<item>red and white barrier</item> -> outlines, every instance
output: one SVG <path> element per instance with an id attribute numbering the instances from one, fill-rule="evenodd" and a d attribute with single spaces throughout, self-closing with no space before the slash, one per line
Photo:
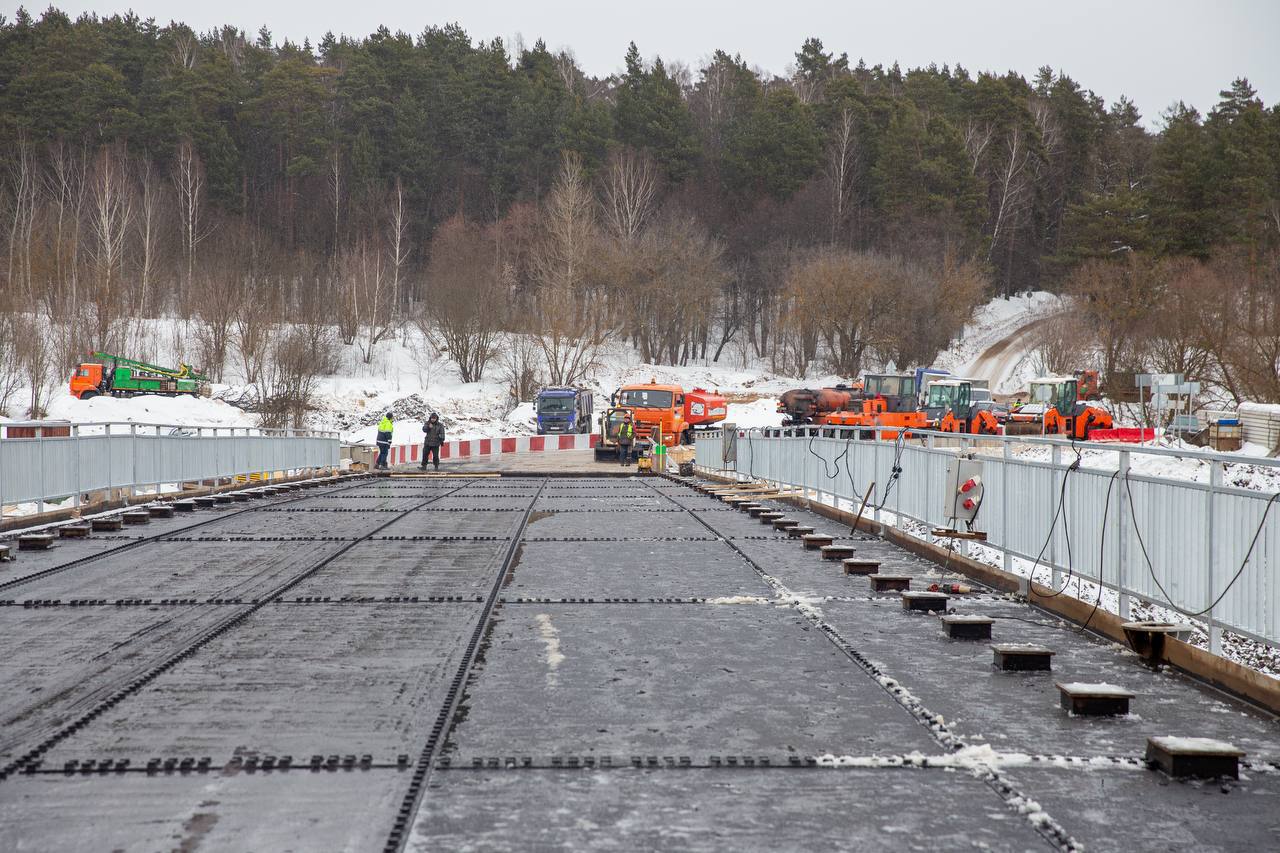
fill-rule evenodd
<path id="1" fill-rule="evenodd" d="M 599 443 L 599 434 L 591 433 L 487 438 L 446 442 L 440 449 L 440 460 L 483 457 L 520 453 L 591 449 Z M 418 463 L 422 457 L 422 444 L 394 445 L 390 448 L 389 463 L 395 465 Z"/>

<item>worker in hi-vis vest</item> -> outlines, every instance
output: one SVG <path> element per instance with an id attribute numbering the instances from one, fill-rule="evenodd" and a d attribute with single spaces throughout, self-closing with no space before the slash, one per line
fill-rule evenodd
<path id="1" fill-rule="evenodd" d="M 379 423 L 376 441 L 379 452 L 375 465 L 375 469 L 388 469 L 388 455 L 392 440 L 393 424 L 390 412 L 386 412 Z"/>
<path id="2" fill-rule="evenodd" d="M 630 464 L 630 459 L 631 451 L 634 439 L 634 429 L 632 421 L 632 414 L 629 412 L 624 415 L 623 423 L 620 425 L 618 433 L 618 443 L 620 464 L 625 466 Z"/>

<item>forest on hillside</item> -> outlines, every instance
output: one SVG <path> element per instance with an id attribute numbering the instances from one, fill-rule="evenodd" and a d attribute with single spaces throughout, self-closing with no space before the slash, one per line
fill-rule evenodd
<path id="1" fill-rule="evenodd" d="M 1150 132 L 1129 100 L 1108 104 L 1062 70 L 972 72 L 959 66 L 867 66 L 811 37 L 798 47 L 789 77 L 770 76 L 720 49 L 692 66 L 647 56 L 631 43 L 610 78 L 586 76 L 568 52 L 475 39 L 453 24 L 296 44 L 228 26 L 208 33 L 130 16 L 71 18 L 53 9 L 0 22 L 0 232 L 4 255 L 0 311 L 0 411 L 19 386 L 33 391 L 26 407 L 39 412 L 41 392 L 92 349 L 146 351 L 133 337 L 140 318 L 180 317 L 190 357 L 218 377 L 229 367 L 258 391 L 260 408 L 300 418 L 308 385 L 346 345 L 368 362 L 382 342 L 416 326 L 472 381 L 499 361 L 517 396 L 535 382 L 577 382 L 611 341 L 632 343 L 643 360 L 667 364 L 731 356 L 803 378 L 812 366 L 849 376 L 875 365 L 929 362 L 983 298 L 1044 288 L 1070 294 L 1073 308 L 1045 334 L 1047 367 L 1174 370 L 1215 383 L 1236 398 L 1280 399 L 1280 106 L 1266 107 L 1244 78 L 1229 82 L 1208 114 L 1172 104 Z"/>

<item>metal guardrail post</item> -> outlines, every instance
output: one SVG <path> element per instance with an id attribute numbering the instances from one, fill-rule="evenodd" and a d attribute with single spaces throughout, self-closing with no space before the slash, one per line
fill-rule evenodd
<path id="1" fill-rule="evenodd" d="M 81 463 L 79 425 L 72 425 L 71 435 L 74 459 L 76 493 L 74 497 L 73 505 L 77 511 L 80 509 L 82 496 Z"/>
<path id="2" fill-rule="evenodd" d="M 1130 454 L 1127 449 L 1119 452 L 1119 465 L 1117 477 L 1120 486 L 1117 507 L 1118 522 L 1117 527 L 1117 565 L 1118 615 L 1123 619 L 1127 620 L 1131 618 L 1131 604 L 1128 592 L 1130 581 L 1128 574 L 1128 532 L 1132 520 L 1130 516 L 1128 479 L 1130 468 Z"/>
<path id="3" fill-rule="evenodd" d="M 132 475 L 130 479 L 130 485 L 129 489 L 131 498 L 136 496 L 137 485 L 139 476 L 138 471 L 138 467 L 139 455 L 137 443 L 138 439 L 137 434 L 137 427 L 136 423 L 130 423 L 130 444 L 132 459 Z"/>
<path id="4" fill-rule="evenodd" d="M 1011 466 L 1012 456 L 1011 445 L 1007 442 L 1002 442 L 1001 486 L 1000 491 L 1001 521 L 1001 538 L 1003 542 L 1002 552 L 1004 572 L 1014 574 L 1013 557 L 1009 550 L 1008 544 L 1011 540 L 1009 521 L 1009 471 Z"/>
<path id="5" fill-rule="evenodd" d="M 1052 445 L 1051 450 L 1051 473 L 1053 488 L 1050 493 L 1049 510 L 1049 527 L 1047 532 L 1049 561 L 1051 569 L 1051 584 L 1054 591 L 1058 590 L 1061 579 L 1061 571 L 1057 559 L 1056 534 L 1053 526 L 1056 519 L 1060 513 L 1065 523 L 1066 515 L 1065 501 L 1066 493 L 1063 485 L 1058 479 L 1061 462 L 1061 454 L 1059 445 Z M 1063 505 L 1059 508 L 1055 508 L 1055 498 Z M 1065 482 L 1067 472 L 1060 472 Z"/>
<path id="6" fill-rule="evenodd" d="M 1206 616 L 1209 639 L 1209 649 L 1211 653 L 1217 655 L 1221 653 L 1221 629 L 1215 618 L 1214 607 L 1210 606 L 1214 600 L 1215 593 L 1214 574 L 1216 566 L 1215 553 L 1215 504 L 1219 488 L 1222 484 L 1223 467 L 1221 461 L 1213 460 L 1210 464 L 1209 488 L 1206 494 L 1205 538 L 1206 542 L 1206 607 L 1210 608 Z"/>
<path id="7" fill-rule="evenodd" d="M 37 503 L 37 514 L 43 513 L 44 509 L 44 497 L 47 493 L 45 477 L 46 465 L 45 465 L 44 442 L 43 429 L 39 427 L 36 431 L 38 443 L 40 466 L 40 490 L 41 496 Z"/>

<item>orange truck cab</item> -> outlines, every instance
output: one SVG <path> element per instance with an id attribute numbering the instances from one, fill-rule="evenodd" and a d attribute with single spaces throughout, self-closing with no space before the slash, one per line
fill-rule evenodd
<path id="1" fill-rule="evenodd" d="M 104 374 L 104 365 L 99 363 L 87 362 L 78 365 L 71 376 L 69 387 L 71 394 L 77 398 L 87 399 L 100 393 L 101 389 L 105 387 L 103 382 Z"/>
<path id="2" fill-rule="evenodd" d="M 667 446 L 692 443 L 694 427 L 710 425 L 724 420 L 727 414 L 727 402 L 722 395 L 699 388 L 686 393 L 680 385 L 662 384 L 652 381 L 646 384 L 630 384 L 619 388 L 612 397 L 613 406 L 632 411 L 636 436 L 648 438 L 660 430 L 662 445 Z"/>

